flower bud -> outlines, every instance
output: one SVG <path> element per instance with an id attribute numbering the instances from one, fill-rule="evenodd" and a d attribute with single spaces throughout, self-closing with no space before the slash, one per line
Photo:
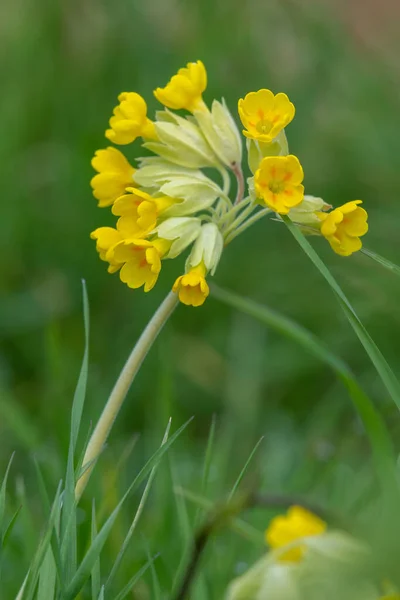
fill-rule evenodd
<path id="1" fill-rule="evenodd" d="M 201 229 L 187 261 L 187 268 L 194 267 L 203 262 L 207 270 L 211 272 L 211 276 L 214 274 L 223 250 L 223 237 L 217 226 L 213 223 L 207 223 L 201 227 Z"/>
<path id="2" fill-rule="evenodd" d="M 224 101 L 220 102 L 214 100 L 212 104 L 211 111 L 195 111 L 195 117 L 205 137 L 213 150 L 222 163 L 230 167 L 241 163 L 242 157 L 242 145 L 240 133 L 234 120 Z"/>
<path id="3" fill-rule="evenodd" d="M 171 207 L 165 211 L 164 216 L 172 217 L 173 216 L 182 216 L 190 214 L 209 208 L 222 193 L 218 185 L 206 177 L 204 179 L 198 179 L 194 177 L 177 177 L 177 178 L 161 186 L 160 190 L 161 194 L 184 200 L 176 205 Z"/>
<path id="4" fill-rule="evenodd" d="M 174 217 L 166 220 L 159 225 L 155 230 L 160 238 L 174 241 L 165 257 L 168 258 L 174 258 L 186 249 L 198 236 L 201 230 L 201 222 L 199 218 L 181 217 Z"/>
<path id="5" fill-rule="evenodd" d="M 192 169 L 175 164 L 156 156 L 151 156 L 140 159 L 140 168 L 135 171 L 134 178 L 135 183 L 140 186 L 147 189 L 154 189 L 158 190 L 162 185 L 183 176 L 190 177 L 194 177 L 203 181 L 208 179 L 201 171 Z"/>
<path id="6" fill-rule="evenodd" d="M 247 139 L 246 146 L 247 144 L 248 160 L 249 167 L 252 173 L 255 173 L 258 168 L 261 161 L 264 157 L 273 156 L 285 156 L 289 154 L 286 135 L 283 129 L 272 142 L 268 143 L 262 142 L 252 139 Z"/>
<path id="7" fill-rule="evenodd" d="M 300 591 L 297 579 L 299 570 L 297 565 L 280 564 L 272 563 L 270 555 L 266 555 L 243 575 L 232 582 L 228 590 L 226 600 L 303 600 Z"/>
<path id="8" fill-rule="evenodd" d="M 174 163 L 185 167 L 197 169 L 207 167 L 218 166 L 219 162 L 215 154 L 197 125 L 191 120 L 173 114 L 168 111 L 157 113 L 157 120 L 155 124 L 156 131 L 159 141 L 153 142 L 146 142 L 143 146 L 164 158 Z"/>

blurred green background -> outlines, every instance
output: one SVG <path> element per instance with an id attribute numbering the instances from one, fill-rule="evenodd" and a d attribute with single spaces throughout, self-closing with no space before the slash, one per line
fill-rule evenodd
<path id="1" fill-rule="evenodd" d="M 376 1 L 216 0 L 68 0 L 16 0 L 0 8 L 1 121 L 0 156 L 2 191 L 2 217 L 0 221 L 0 464 L 2 471 L 15 449 L 16 496 L 23 485 L 36 497 L 30 456 L 37 455 L 55 481 L 66 458 L 71 403 L 83 350 L 81 278 L 86 280 L 90 302 L 91 326 L 89 387 L 84 417 L 86 429 L 96 419 L 133 343 L 183 267 L 183 260 L 167 263 L 152 294 L 129 290 L 98 259 L 89 232 L 112 221 L 106 209 L 99 210 L 88 186 L 93 173 L 89 162 L 95 150 L 109 145 L 103 134 L 120 91 L 139 91 L 148 101 L 151 114 L 157 106 L 151 92 L 188 61 L 203 59 L 210 78 L 205 100 L 224 97 L 235 116 L 237 99 L 262 86 L 287 93 L 296 106 L 296 120 L 286 129 L 291 150 L 304 165 L 306 190 L 334 205 L 361 198 L 370 215 L 370 231 L 364 245 L 394 261 L 399 261 L 398 224 L 400 217 L 400 86 L 398 25 L 400 9 L 395 0 Z M 220 447 L 214 496 L 229 489 L 261 434 L 265 436 L 259 454 L 257 474 L 270 490 L 294 490 L 331 499 L 331 465 L 339 465 L 339 498 L 353 469 L 362 470 L 369 458 L 369 446 L 345 391 L 328 369 L 287 340 L 210 298 L 201 310 L 180 306 L 143 366 L 110 439 L 103 465 L 111 465 L 135 433 L 140 434 L 131 459 L 135 468 L 153 451 L 171 414 L 176 427 L 194 414 L 195 418 L 176 446 L 175 477 L 189 485 L 198 479 L 212 417 L 215 413 Z M 328 287 L 283 226 L 263 220 L 235 241 L 225 252 L 215 279 L 218 284 L 283 312 L 315 333 L 349 364 L 387 419 L 394 437 L 399 433 L 399 419 L 365 353 L 341 313 Z M 400 351 L 399 280 L 360 254 L 347 259 L 334 255 L 325 241 L 311 241 L 348 295 L 366 326 L 397 374 Z"/>

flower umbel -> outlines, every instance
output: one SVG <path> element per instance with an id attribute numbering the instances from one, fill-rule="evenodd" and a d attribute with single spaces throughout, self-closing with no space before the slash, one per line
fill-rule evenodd
<path id="1" fill-rule="evenodd" d="M 173 286 L 173 291 L 179 295 L 179 300 L 184 304 L 191 306 L 199 306 L 204 303 L 209 294 L 209 287 L 205 279 L 206 271 L 205 265 L 202 261 L 199 265 L 190 269 L 188 273 L 177 278 Z"/>
<path id="2" fill-rule="evenodd" d="M 106 137 L 115 144 L 124 145 L 131 143 L 138 137 L 154 139 L 156 135 L 153 122 L 147 118 L 147 106 L 145 100 L 138 94 L 134 92 L 123 92 L 118 96 L 119 104 L 113 111 L 113 115 L 110 120 L 110 128 L 106 132 Z"/>
<path id="3" fill-rule="evenodd" d="M 261 142 L 270 143 L 286 125 L 290 123 L 294 117 L 295 112 L 295 108 L 286 94 L 282 93 L 275 95 L 268 89 L 262 89 L 256 92 L 251 92 L 246 95 L 244 99 L 240 99 L 238 103 L 238 110 L 240 118 L 244 127 L 243 134 L 248 138 L 254 139 Z"/>
<path id="4" fill-rule="evenodd" d="M 189 62 L 185 68 L 179 69 L 177 74 L 173 76 L 164 88 L 158 88 L 153 92 L 158 101 L 165 106 L 172 109 L 185 109 L 191 112 L 198 110 L 204 110 L 206 107 L 202 98 L 202 94 L 207 86 L 207 74 L 203 62 L 199 60 L 196 62 Z"/>
<path id="5" fill-rule="evenodd" d="M 304 187 L 302 183 L 304 175 L 303 170 L 299 161 L 294 155 L 289 155 L 284 157 L 266 157 L 262 159 L 259 169 L 256 171 L 254 181 L 257 196 L 263 204 L 280 214 L 288 214 L 289 210 L 302 202 L 304 195 Z"/>
<path id="6" fill-rule="evenodd" d="M 279 516 L 272 520 L 268 528 L 265 533 L 266 540 L 269 546 L 274 549 L 281 548 L 297 540 L 301 541 L 298 547 L 292 548 L 279 557 L 281 561 L 297 562 L 301 559 L 304 553 L 304 547 L 301 543 L 302 538 L 320 535 L 326 531 L 327 525 L 324 521 L 309 511 L 302 507 L 296 505 L 289 508 L 286 516 Z"/>
<path id="7" fill-rule="evenodd" d="M 98 200 L 98 206 L 101 207 L 111 206 L 116 199 L 122 195 L 127 187 L 133 185 L 133 177 L 135 170 L 120 151 L 112 147 L 105 149 L 97 150 L 91 162 L 92 166 L 98 174 L 93 177 L 91 181 L 91 185 L 94 197 Z"/>
<path id="8" fill-rule="evenodd" d="M 173 289 L 183 304 L 200 307 L 210 293 L 206 277 L 214 275 L 225 247 L 254 223 L 268 215 L 281 222 L 279 215 L 288 215 L 293 224 L 307 234 L 326 237 L 335 252 L 346 257 L 361 248 L 360 237 L 367 232 L 367 213 L 354 201 L 334 209 L 320 198 L 305 194 L 303 183 L 303 169 L 297 157 L 290 154 L 285 129 L 294 117 L 295 109 L 285 93 L 274 94 L 266 88 L 251 92 L 237 102 L 247 144 L 247 161 L 254 176 L 245 181 L 242 165 L 242 138 L 236 123 L 224 100 L 213 100 L 210 109 L 204 102 L 203 93 L 207 85 L 207 73 L 202 61 L 189 63 L 170 79 L 166 86 L 155 90 L 154 95 L 166 108 L 156 112 L 154 120 L 148 118 L 146 101 L 137 92 L 122 92 L 105 136 L 116 144 L 127 145 L 142 137 L 142 147 L 154 155 L 137 158 L 138 167 L 134 168 L 118 149 L 110 147 L 96 152 L 92 164 L 97 173 L 90 182 L 100 207 L 109 206 L 117 218 L 116 227 L 100 227 L 91 234 L 101 259 L 108 262 L 108 271 L 112 273 L 120 270 L 120 279 L 132 288 L 152 289 L 158 278 L 163 260 L 172 260 L 189 249 L 184 273 L 176 279 Z M 193 114 L 184 116 L 172 111 L 184 109 Z"/>
<path id="9" fill-rule="evenodd" d="M 368 229 L 367 221 L 368 217 L 367 212 L 362 208 L 357 206 L 363 202 L 360 200 L 355 200 L 347 203 L 335 209 L 328 213 L 320 212 L 317 215 L 321 221 L 321 233 L 328 241 L 335 252 L 340 255 L 344 256 L 348 256 L 361 249 L 362 245 L 360 238 L 367 233 Z"/>

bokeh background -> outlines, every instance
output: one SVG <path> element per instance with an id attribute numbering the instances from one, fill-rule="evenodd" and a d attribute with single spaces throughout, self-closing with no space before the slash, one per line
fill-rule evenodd
<path id="1" fill-rule="evenodd" d="M 59 478 L 67 450 L 70 408 L 83 350 L 81 278 L 86 280 L 90 303 L 91 327 L 89 386 L 84 418 L 86 428 L 96 419 L 134 341 L 184 265 L 176 260 L 165 266 L 155 289 L 148 295 L 126 288 L 98 259 L 89 232 L 111 222 L 107 209 L 98 209 L 89 187 L 93 151 L 108 145 L 103 132 L 120 91 L 139 91 L 148 101 L 151 113 L 157 106 L 151 92 L 188 61 L 202 59 L 210 75 L 205 100 L 224 97 L 235 115 L 237 98 L 262 87 L 287 93 L 296 106 L 296 118 L 287 130 L 290 147 L 304 165 L 306 190 L 334 205 L 362 198 L 370 215 L 370 229 L 365 245 L 395 262 L 399 260 L 400 177 L 400 128 L 399 3 L 394 0 L 246 0 L 68 0 L 15 0 L 0 7 L 1 122 L 0 163 L 2 193 L 0 231 L 0 466 L 3 471 L 11 453 L 15 451 L 13 494 L 36 496 L 31 456 L 39 456 L 50 482 Z M 134 435 L 140 435 L 128 464 L 133 470 L 153 451 L 171 414 L 176 428 L 194 414 L 195 418 L 176 446 L 172 481 L 193 486 L 199 478 L 211 422 L 215 414 L 219 450 L 212 475 L 214 498 L 229 489 L 258 439 L 265 435 L 255 462 L 255 475 L 273 491 L 291 490 L 342 501 L 355 470 L 368 469 L 369 446 L 346 393 L 329 370 L 287 340 L 211 298 L 201 309 L 179 308 L 144 364 L 114 429 L 95 485 L 110 490 L 109 472 Z M 365 353 L 341 313 L 329 288 L 283 226 L 263 220 L 235 241 L 225 253 L 215 278 L 218 284 L 284 313 L 314 332 L 349 364 L 386 418 L 395 439 L 399 432 L 399 419 Z M 362 320 L 398 375 L 400 350 L 399 280 L 360 254 L 347 259 L 334 255 L 323 239 L 311 241 L 350 298 Z M 166 500 L 169 478 L 157 498 L 166 507 L 146 525 L 168 539 L 165 519 L 176 522 L 173 493 Z M 179 551 L 167 559 L 178 564 Z"/>

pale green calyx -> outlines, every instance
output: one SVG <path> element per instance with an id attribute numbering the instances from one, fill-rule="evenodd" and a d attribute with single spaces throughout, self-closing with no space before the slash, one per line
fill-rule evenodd
<path id="1" fill-rule="evenodd" d="M 198 169 L 193 169 L 175 164 L 157 156 L 142 157 L 139 161 L 140 167 L 134 172 L 134 182 L 141 187 L 149 189 L 159 189 L 161 185 L 169 182 L 181 177 L 192 177 L 198 180 L 207 180 L 208 178 Z"/>
<path id="2" fill-rule="evenodd" d="M 218 166 L 219 162 L 214 152 L 197 125 L 189 119 L 185 119 L 176 115 L 171 115 L 171 113 L 165 111 L 156 115 L 163 118 L 167 114 L 167 120 L 156 120 L 155 125 L 158 141 L 146 142 L 143 146 L 170 161 L 181 166 L 196 169 L 200 168 Z"/>
<path id="3" fill-rule="evenodd" d="M 290 219 L 297 224 L 311 227 L 315 226 L 319 229 L 321 222 L 316 213 L 326 211 L 332 208 L 332 206 L 326 203 L 323 199 L 309 195 L 305 195 L 301 204 L 294 208 L 290 209 L 289 214 Z"/>
<path id="4" fill-rule="evenodd" d="M 214 100 L 212 104 L 211 111 L 195 111 L 195 117 L 205 137 L 215 153 L 223 164 L 231 168 L 241 163 L 242 157 L 242 146 L 241 135 L 233 118 L 224 101 L 220 102 Z"/>
<path id="5" fill-rule="evenodd" d="M 174 241 L 165 257 L 168 258 L 174 258 L 186 249 L 198 236 L 201 230 L 201 220 L 195 217 L 175 217 L 164 220 L 155 230 L 160 238 Z"/>
<path id="6" fill-rule="evenodd" d="M 247 144 L 248 161 L 249 167 L 253 175 L 258 168 L 262 159 L 269 156 L 284 156 L 288 155 L 288 145 L 286 135 L 284 130 L 282 130 L 271 143 L 262 142 L 252 139 L 247 139 L 246 146 Z"/>
<path id="7" fill-rule="evenodd" d="M 207 270 L 213 275 L 216 269 L 222 254 L 224 244 L 223 237 L 219 229 L 215 223 L 208 223 L 202 226 L 198 236 L 187 261 L 187 268 L 196 267 L 199 263 L 203 262 Z"/>
<path id="8" fill-rule="evenodd" d="M 160 193 L 170 197 L 182 199 L 180 203 L 172 206 L 165 211 L 164 216 L 168 217 L 189 215 L 206 209 L 212 206 L 216 199 L 221 196 L 222 192 L 219 186 L 209 179 L 205 177 L 199 180 L 193 177 L 179 177 L 161 186 Z"/>

